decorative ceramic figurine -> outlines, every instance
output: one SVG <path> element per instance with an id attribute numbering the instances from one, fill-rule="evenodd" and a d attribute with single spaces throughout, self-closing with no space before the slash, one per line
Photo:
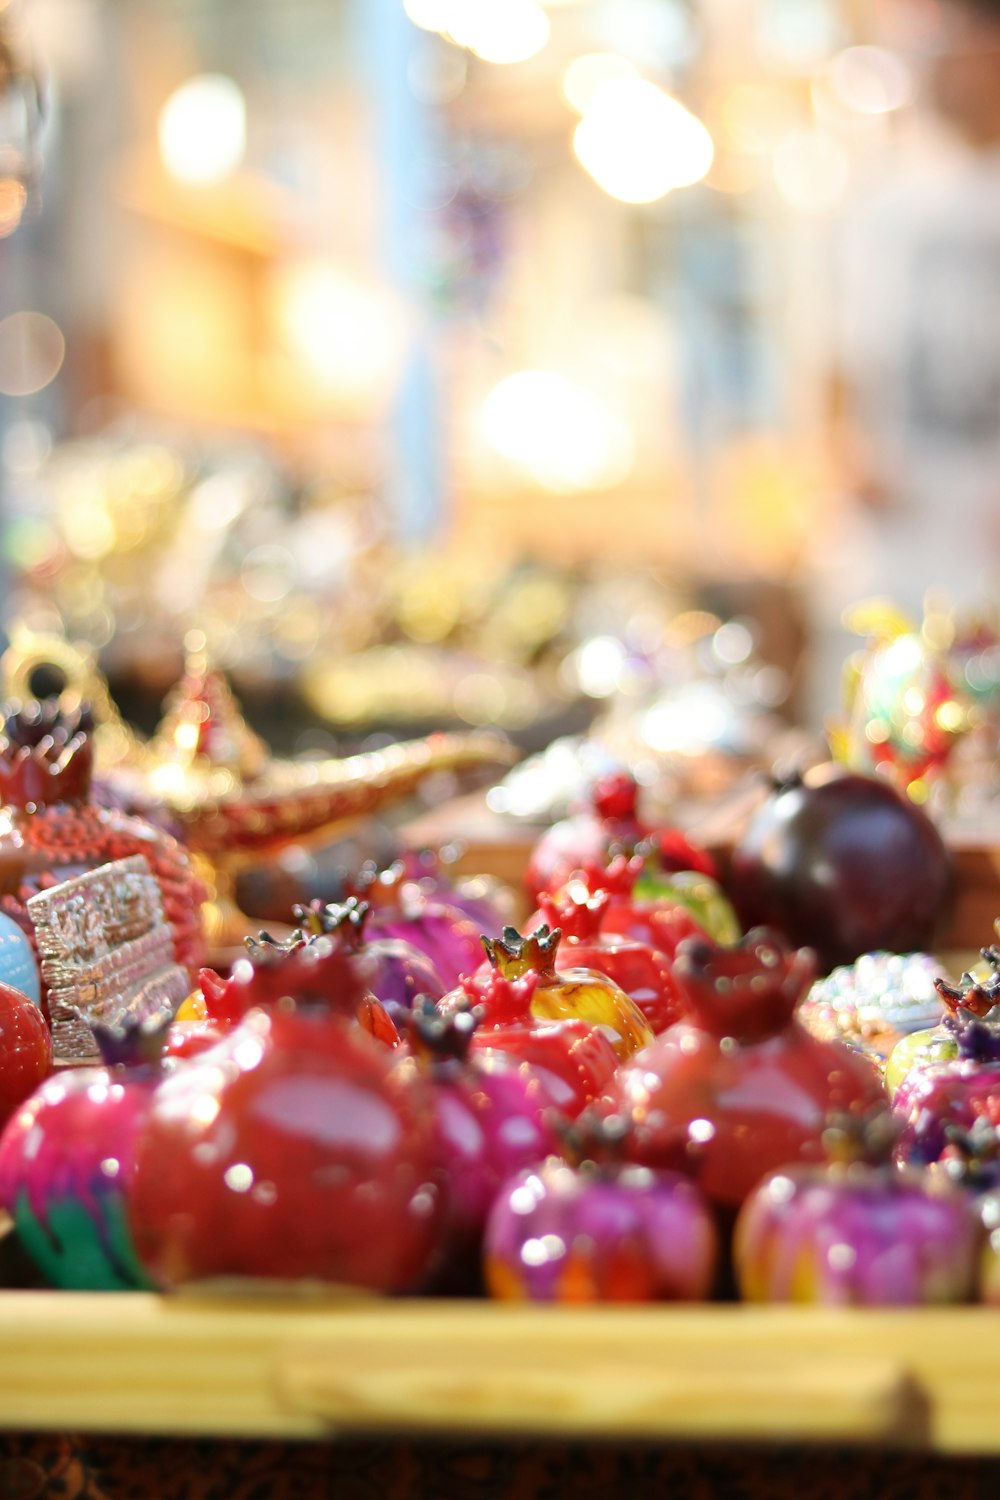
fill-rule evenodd
<path id="1" fill-rule="evenodd" d="M 681 943 L 674 969 L 685 997 L 686 1019 L 667 1030 L 635 1058 L 623 1063 L 596 1108 L 598 1115 L 618 1115 L 631 1124 L 622 1148 L 626 1158 L 651 1167 L 680 1170 L 695 1179 L 710 1199 L 725 1210 L 734 1210 L 765 1172 L 795 1162 L 823 1161 L 823 1133 L 831 1111 L 866 1112 L 885 1101 L 880 1081 L 871 1063 L 838 1042 L 820 1042 L 794 1019 L 794 1009 L 815 975 L 815 956 L 808 950 L 788 951 L 774 934 L 759 930 L 749 933 L 737 948 L 726 948 L 695 938 Z"/>
<path id="2" fill-rule="evenodd" d="M 614 1151 L 603 1150 L 570 1164 L 556 1156 L 525 1170 L 504 1185 L 495 1200 L 488 1221 L 484 1251 L 485 1277 L 490 1294 L 501 1299 L 577 1303 L 608 1301 L 699 1300 L 711 1295 L 718 1257 L 718 1237 L 711 1210 L 695 1185 L 679 1174 L 615 1162 Z"/>
<path id="3" fill-rule="evenodd" d="M 56 1286 L 75 1290 L 127 1290 L 151 1285 L 136 1258 L 126 1220 L 125 1199 L 131 1184 L 137 1136 L 153 1091 L 162 1076 L 159 1062 L 164 1030 L 163 1022 L 141 1023 L 129 1020 L 121 1032 L 94 1026 L 94 1036 L 105 1065 L 64 1070 L 45 1081 L 10 1120 L 0 1139 L 0 1200 L 12 1217 L 22 1244 L 41 1271 Z"/>
<path id="4" fill-rule="evenodd" d="M 741 1295 L 751 1301 L 820 1303 L 832 1306 L 922 1305 L 968 1301 L 975 1296 L 982 1232 L 971 1197 L 946 1183 L 915 1172 L 899 1172 L 887 1158 L 875 1163 L 847 1155 L 825 1167 L 790 1166 L 771 1174 L 748 1196 L 737 1221 L 734 1240 L 734 1261 Z"/>
<path id="5" fill-rule="evenodd" d="M 201 960 L 201 934 L 198 913 L 200 889 L 187 853 L 175 839 L 144 820 L 92 802 L 89 797 L 94 749 L 87 731 L 43 711 L 37 704 L 6 712 L 0 742 L 0 908 L 34 940 L 34 924 L 26 906 L 30 898 L 56 884 L 120 859 L 142 854 L 155 879 L 172 936 L 174 960 L 193 977 Z"/>
<path id="6" fill-rule="evenodd" d="M 169 1285 L 218 1276 L 318 1279 L 387 1291 L 415 1289 L 429 1273 L 440 1243 L 445 1201 L 435 1177 L 431 1100 L 421 1080 L 408 1077 L 393 1060 L 394 1055 L 350 1020 L 365 997 L 346 955 L 334 952 L 321 965 L 322 992 L 304 995 L 297 985 L 282 983 L 283 996 L 267 1009 L 253 1009 L 218 1045 L 175 1070 L 156 1090 L 139 1144 L 130 1219 L 138 1252 L 157 1283 Z M 311 950 L 303 949 L 288 962 L 307 980 Z"/>
<path id="7" fill-rule="evenodd" d="M 515 979 L 532 972 L 538 980 L 531 1005 L 534 1015 L 541 1020 L 581 1019 L 603 1028 L 620 1059 L 627 1058 L 651 1041 L 653 1033 L 641 1010 L 617 984 L 595 969 L 576 966 L 557 972 L 556 963 L 561 937 L 559 929 L 551 930 L 545 924 L 526 937 L 509 926 L 498 939 L 483 938 L 489 964 L 507 979 Z"/>

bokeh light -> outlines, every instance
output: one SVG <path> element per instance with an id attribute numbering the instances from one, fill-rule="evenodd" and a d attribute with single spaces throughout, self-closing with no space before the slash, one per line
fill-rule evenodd
<path id="1" fill-rule="evenodd" d="M 841 202 L 849 186 L 850 166 L 846 153 L 835 137 L 822 131 L 804 129 L 789 133 L 780 143 L 773 157 L 773 174 L 779 192 L 789 206 L 800 212 L 818 214 L 830 211 Z"/>
<path id="2" fill-rule="evenodd" d="M 637 70 L 630 60 L 617 54 L 603 52 L 582 54 L 571 61 L 564 71 L 561 87 L 563 98 L 569 106 L 581 115 L 586 113 L 598 88 L 602 85 L 613 80 L 636 77 Z"/>
<path id="3" fill-rule="evenodd" d="M 58 325 L 50 318 L 38 312 L 24 311 L 9 315 L 0 322 L 0 393 L 10 396 L 27 396 L 41 390 L 53 380 L 61 368 L 65 354 L 65 339 Z"/>
<path id="4" fill-rule="evenodd" d="M 209 185 L 222 181 L 233 173 L 242 162 L 246 146 L 246 107 L 242 92 L 232 79 L 220 74 L 204 74 L 190 79 L 171 94 L 161 110 L 158 125 L 158 136 L 161 159 L 168 172 L 181 182 L 193 185 Z"/>
<path id="5" fill-rule="evenodd" d="M 910 102 L 914 91 L 914 79 L 901 57 L 885 49 L 873 46 L 853 46 L 839 53 L 831 62 L 828 71 L 829 85 L 834 96 L 840 104 L 860 114 L 881 115 L 900 109 Z"/>
<path id="6" fill-rule="evenodd" d="M 400 314 L 391 296 L 379 285 L 354 277 L 330 261 L 309 260 L 289 264 L 276 273 L 273 289 L 274 305 L 280 338 L 326 394 L 362 407 L 383 398 L 395 380 L 405 335 Z"/>
<path id="7" fill-rule="evenodd" d="M 625 479 L 633 460 L 633 437 L 625 421 L 588 389 L 555 371 L 525 370 L 507 377 L 487 396 L 480 418 L 486 441 L 522 475 L 552 492 L 564 493 L 609 487 Z"/>
<path id="8" fill-rule="evenodd" d="M 711 137 L 705 126 L 680 103 L 654 85 L 639 78 L 610 80 L 595 90 L 587 111 L 574 131 L 574 149 L 581 164 L 610 196 L 628 203 L 649 203 L 677 188 L 690 185 L 705 177 L 712 165 L 714 150 Z"/>
<path id="9" fill-rule="evenodd" d="M 435 31 L 457 45 L 464 47 L 485 61 L 497 64 L 511 64 L 529 59 L 542 50 L 548 42 L 551 28 L 548 16 L 537 0 L 404 0 L 405 13 L 413 23 L 424 29 Z"/>

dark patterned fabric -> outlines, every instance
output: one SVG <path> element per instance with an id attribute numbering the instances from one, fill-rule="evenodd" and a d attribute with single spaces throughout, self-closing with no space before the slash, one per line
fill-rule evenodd
<path id="1" fill-rule="evenodd" d="M 994 1500 L 1000 1492 L 1000 1460 L 944 1458 L 862 1451 L 710 1447 L 617 1447 L 569 1444 L 466 1444 L 422 1442 L 262 1443 L 30 1435 L 0 1437 L 0 1500 L 659 1500 L 853 1500 Z"/>

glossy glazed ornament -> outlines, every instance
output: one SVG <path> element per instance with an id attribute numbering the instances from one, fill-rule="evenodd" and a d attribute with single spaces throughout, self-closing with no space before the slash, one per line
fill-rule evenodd
<path id="1" fill-rule="evenodd" d="M 443 850 L 425 848 L 404 851 L 399 860 L 404 880 L 416 884 L 424 895 L 460 910 L 473 922 L 479 932 L 496 932 L 515 919 L 518 899 L 508 885 L 489 875 L 457 875 L 452 868 L 461 851 L 452 847 Z"/>
<path id="2" fill-rule="evenodd" d="M 464 979 L 461 987 L 438 1002 L 441 1014 L 452 1015 L 472 1006 L 478 1023 L 469 1048 L 484 1068 L 506 1072 L 512 1066 L 526 1065 L 544 1093 L 560 1113 L 571 1120 L 602 1093 L 616 1070 L 617 1054 L 603 1029 L 577 1017 L 563 1020 L 540 1019 L 531 1008 L 539 977 L 531 971 L 517 979 L 508 979 L 500 972 L 489 970 Z"/>
<path id="3" fill-rule="evenodd" d="M 403 865 L 397 864 L 379 873 L 372 867 L 365 867 L 349 893 L 359 900 L 366 902 L 371 910 L 367 922 L 368 937 L 402 939 L 427 955 L 446 987 L 457 985 L 462 975 L 473 972 L 481 961 L 480 929 L 464 912 L 444 901 L 426 895 L 416 883 L 406 880 Z"/>
<path id="4" fill-rule="evenodd" d="M 653 1033 L 640 1009 L 619 986 L 595 969 L 580 967 L 555 969 L 562 934 L 543 925 L 526 937 L 513 928 L 506 928 L 499 939 L 483 938 L 489 964 L 507 979 L 516 979 L 530 972 L 536 975 L 537 983 L 531 1004 L 534 1015 L 541 1020 L 581 1019 L 603 1029 L 620 1059 L 627 1058 L 651 1041 Z"/>
<path id="5" fill-rule="evenodd" d="M 711 1211 L 695 1185 L 677 1173 L 653 1171 L 644 1167 L 583 1162 L 575 1166 L 554 1157 L 520 1173 L 502 1188 L 490 1212 L 484 1244 L 484 1267 L 488 1293 L 500 1299 L 571 1303 L 697 1300 L 709 1297 L 718 1257 L 718 1237 Z"/>
<path id="6" fill-rule="evenodd" d="M 341 948 L 351 956 L 356 970 L 371 992 L 385 1007 L 395 1024 L 400 1024 L 419 996 L 428 996 L 437 1001 L 446 993 L 446 986 L 429 956 L 411 943 L 397 937 L 367 937 L 366 926 L 370 910 L 369 904 L 352 897 L 339 904 L 314 903 L 293 907 L 293 914 L 307 939 L 328 935 L 338 940 Z"/>
<path id="7" fill-rule="evenodd" d="M 981 1117 L 994 1126 L 1000 1125 L 1000 1029 L 960 1008 L 942 1024 L 954 1037 L 958 1055 L 911 1069 L 893 1096 L 892 1107 L 902 1126 L 897 1148 L 897 1161 L 923 1165 L 938 1161 L 947 1147 L 950 1129 L 969 1131 Z"/>
<path id="8" fill-rule="evenodd" d="M 478 1250 L 487 1214 L 502 1183 L 520 1169 L 558 1151 L 558 1141 L 546 1117 L 552 1114 L 552 1101 L 543 1079 L 529 1064 L 508 1053 L 506 1066 L 497 1066 L 496 1057 L 470 1047 L 477 1029 L 477 1018 L 471 1007 L 444 1017 L 429 998 L 410 1012 L 405 1036 L 411 1064 L 430 1087 L 435 1153 L 441 1171 L 446 1207 L 444 1259 Z"/>
<path id="9" fill-rule="evenodd" d="M 555 892 L 578 871 L 593 865 L 604 866 L 613 855 L 633 856 L 639 849 L 657 871 L 694 870 L 713 877 L 716 872 L 713 860 L 675 828 L 656 829 L 641 819 L 638 812 L 639 787 L 634 777 L 625 770 L 608 773 L 597 781 L 590 795 L 590 806 L 572 817 L 555 823 L 538 841 L 530 857 L 524 879 L 530 899 L 537 901 L 542 891 Z"/>
<path id="10" fill-rule="evenodd" d="M 39 1005 L 35 1001 L 5 982 L 0 982 L 0 1129 L 4 1126 L 13 1114 L 52 1071 L 52 1046 L 51 1035 Z"/>
<path id="11" fill-rule="evenodd" d="M 138 1148 L 131 1221 L 138 1252 L 156 1283 L 167 1286 L 211 1277 L 309 1278 L 391 1292 L 415 1288 L 429 1271 L 440 1240 L 443 1204 L 435 1173 L 431 1100 L 419 1081 L 406 1077 L 393 1062 L 393 1053 L 322 1004 L 301 1004 L 288 997 L 266 1010 L 254 1009 L 216 1046 L 172 1073 L 155 1092 Z M 346 957 L 339 953 L 341 1010 L 352 1012 L 363 998 Z"/>
<path id="12" fill-rule="evenodd" d="M 738 1217 L 734 1241 L 734 1263 L 741 1297 L 755 1302 L 804 1302 L 835 1306 L 916 1306 L 969 1301 L 975 1296 L 982 1234 L 972 1201 L 959 1190 L 935 1183 L 920 1174 L 857 1162 L 818 1168 L 793 1167 L 770 1174 L 749 1196 Z"/>
<path id="13" fill-rule="evenodd" d="M 669 960 L 647 943 L 624 935 L 602 932 L 603 918 L 609 903 L 608 894 L 601 892 L 591 895 L 583 883 L 570 881 L 558 895 L 540 895 L 541 920 L 552 929 L 558 928 L 563 933 L 561 949 L 564 959 L 574 966 L 597 970 L 615 982 L 638 1006 L 654 1034 L 661 1032 L 683 1016 L 683 1000 Z"/>
<path id="14" fill-rule="evenodd" d="M 589 866 L 582 874 L 582 881 L 589 893 L 607 896 L 607 906 L 602 917 L 602 929 L 609 934 L 617 933 L 646 943 L 672 960 L 680 943 L 686 938 L 711 936 L 695 918 L 688 907 L 674 900 L 665 900 L 657 895 L 640 896 L 636 888 L 645 868 L 641 856 L 617 856 L 604 865 Z"/>
<path id="15" fill-rule="evenodd" d="M 159 886 L 164 912 L 173 934 L 175 959 L 193 977 L 201 960 L 199 909 L 201 891 L 185 849 L 171 836 L 143 820 L 90 801 L 93 748 L 87 732 L 36 705 L 6 713 L 0 747 L 0 874 L 6 894 L 0 897 L 0 908 L 33 939 L 33 927 L 24 903 L 39 890 L 108 863 L 139 854 L 145 858 Z"/>
<path id="16" fill-rule="evenodd" d="M 98 1291 L 148 1288 L 151 1284 L 136 1256 L 127 1221 L 126 1201 L 133 1175 L 137 1133 L 162 1073 L 160 1059 L 164 1027 L 161 1022 L 152 1026 L 134 1025 L 119 1033 L 94 1027 L 104 1066 L 63 1069 L 43 1082 L 10 1119 L 0 1138 L 0 1201 L 13 1218 L 19 1239 L 30 1257 L 51 1283 L 64 1289 Z"/>
<path id="17" fill-rule="evenodd" d="M 648 1166 L 681 1171 L 694 1178 L 714 1204 L 733 1211 L 766 1172 L 791 1163 L 823 1161 L 823 1132 L 830 1112 L 861 1113 L 885 1102 L 877 1072 L 866 1060 L 838 1042 L 820 1042 L 794 1019 L 794 1009 L 815 975 L 815 957 L 809 950 L 788 951 L 774 935 L 759 930 L 748 934 L 737 948 L 724 948 L 696 938 L 681 944 L 674 970 L 684 992 L 688 1018 L 661 1035 L 640 1054 L 622 1065 L 594 1111 L 623 1117 L 631 1126 L 622 1148 L 629 1159 Z"/>
<path id="18" fill-rule="evenodd" d="M 952 888 L 952 860 L 937 828 L 925 814 L 886 781 L 826 766 L 780 784 L 753 816 L 733 852 L 728 887 L 740 917 L 747 926 L 765 924 L 779 930 L 792 943 L 815 947 L 823 973 L 877 949 L 900 953 L 927 950 L 945 916 Z"/>
<path id="19" fill-rule="evenodd" d="M 817 1037 L 840 1040 L 884 1062 L 903 1038 L 932 1029 L 943 1018 L 944 1008 L 933 981 L 941 974 L 940 962 L 927 953 L 896 954 L 878 952 L 861 955 L 853 964 L 839 967 L 814 983 L 799 1007 L 799 1018 Z"/>

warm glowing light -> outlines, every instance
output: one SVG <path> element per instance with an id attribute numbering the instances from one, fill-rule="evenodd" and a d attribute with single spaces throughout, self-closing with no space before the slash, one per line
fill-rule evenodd
<path id="1" fill-rule="evenodd" d="M 9 315 L 0 322 L 0 393 L 10 396 L 26 396 L 41 390 L 54 379 L 62 365 L 65 354 L 65 341 L 62 332 L 53 320 L 37 312 L 25 311 Z"/>
<path id="2" fill-rule="evenodd" d="M 914 86 L 912 76 L 902 59 L 890 51 L 874 46 L 853 46 L 839 53 L 831 62 L 828 73 L 830 87 L 836 99 L 847 108 L 865 115 L 881 115 L 900 109 L 911 100 Z"/>
<path id="3" fill-rule="evenodd" d="M 293 355 L 308 366 L 310 374 L 327 395 L 344 398 L 355 405 L 377 400 L 390 388 L 399 364 L 405 333 L 395 303 L 379 286 L 362 282 L 327 261 L 304 261 L 282 268 L 274 283 L 274 303 L 281 339 Z"/>
<path id="4" fill-rule="evenodd" d="M 569 106 L 582 115 L 587 111 L 598 88 L 609 81 L 636 77 L 637 70 L 631 61 L 614 53 L 587 53 L 576 58 L 568 64 L 563 75 L 561 89 L 563 97 Z"/>
<path id="5" fill-rule="evenodd" d="M 0 238 L 7 237 L 19 226 L 27 200 L 27 193 L 24 184 L 14 177 L 0 177 Z"/>
<path id="6" fill-rule="evenodd" d="M 574 149 L 582 165 L 608 194 L 626 203 L 653 202 L 675 188 L 689 185 L 703 179 L 712 165 L 714 148 L 707 128 L 680 103 L 649 82 L 636 78 L 611 80 L 596 89 L 587 111 L 574 132 Z"/>
<path id="7" fill-rule="evenodd" d="M 241 164 L 246 147 L 246 111 L 244 98 L 237 84 L 224 75 L 204 74 L 190 79 L 175 91 L 164 104 L 159 117 L 158 135 L 161 158 L 168 172 L 182 182 L 197 185 L 206 185 L 224 180 Z"/>
<path id="8" fill-rule="evenodd" d="M 824 213 L 835 207 L 843 197 L 849 184 L 850 169 L 848 159 L 843 149 L 834 137 L 817 130 L 803 130 L 789 133 L 778 146 L 773 159 L 773 173 L 778 190 L 790 206 L 804 213 Z"/>
<path id="9" fill-rule="evenodd" d="M 626 423 L 591 391 L 558 373 L 528 370 L 508 376 L 489 395 L 482 409 L 481 424 L 488 443 L 525 477 L 554 492 L 565 493 L 608 487 L 621 481 L 628 474 L 633 458 L 632 434 Z"/>
<path id="10" fill-rule="evenodd" d="M 447 30 L 449 18 L 455 7 L 455 0 L 403 0 L 403 9 L 408 18 L 416 25 L 424 29 L 443 33 Z"/>
<path id="11" fill-rule="evenodd" d="M 720 100 L 719 113 L 721 128 L 726 142 L 742 152 L 757 154 L 771 153 L 795 122 L 795 103 L 784 89 L 760 83 L 744 83 L 726 89 Z"/>
<path id="12" fill-rule="evenodd" d="M 445 33 L 452 41 L 467 48 L 483 60 L 495 64 L 510 64 L 529 59 L 543 49 L 549 39 L 550 25 L 548 17 L 536 0 L 452 0 Z"/>

